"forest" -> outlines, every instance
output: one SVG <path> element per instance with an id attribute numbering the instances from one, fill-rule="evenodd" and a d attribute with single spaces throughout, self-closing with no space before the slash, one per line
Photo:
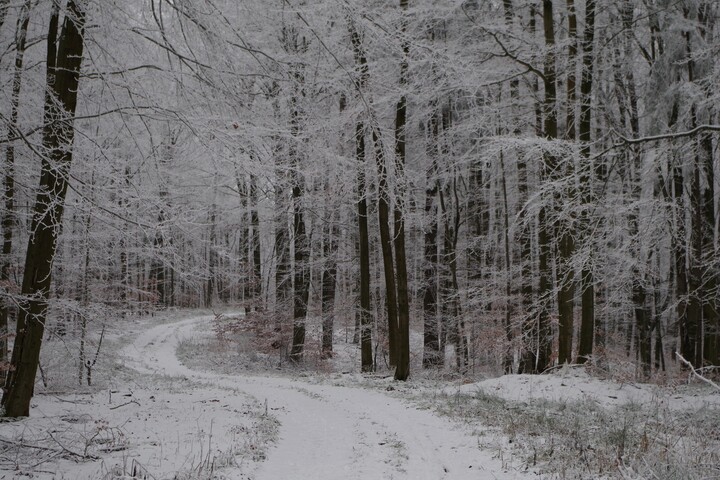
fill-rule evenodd
<path id="1" fill-rule="evenodd" d="M 333 358 L 333 335 L 342 330 L 359 347 L 361 371 L 389 370 L 397 381 L 433 368 L 461 376 L 478 372 L 538 374 L 566 364 L 589 364 L 603 372 L 624 372 L 640 382 L 686 368 L 712 378 L 720 364 L 718 155 L 720 124 L 720 4 L 713 0 L 270 0 L 0 0 L 0 145 L 2 185 L 0 279 L 0 368 L 5 385 L 2 402 L 5 417 L 28 416 L 43 347 L 61 339 L 76 359 L 67 368 L 82 384 L 96 362 L 105 325 L 132 315 L 150 316 L 162 311 L 231 307 L 243 310 L 263 347 L 292 366 Z"/>

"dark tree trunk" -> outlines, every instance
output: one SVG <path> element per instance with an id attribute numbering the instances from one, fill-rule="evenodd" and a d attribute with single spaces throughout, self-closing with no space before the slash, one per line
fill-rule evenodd
<path id="1" fill-rule="evenodd" d="M 209 221 L 210 223 L 210 228 L 207 251 L 208 251 L 208 277 L 206 282 L 205 301 L 205 308 L 209 308 L 213 306 L 213 302 L 216 289 L 217 258 L 216 243 L 216 207 L 213 203 L 211 209 Z"/>
<path id="2" fill-rule="evenodd" d="M 68 176 L 72 158 L 72 147 L 75 131 L 71 120 L 76 110 L 80 67 L 82 63 L 86 2 L 78 0 L 69 0 L 66 7 L 67 13 L 58 39 L 57 36 L 59 11 L 57 4 L 53 5 L 48 37 L 47 74 L 48 85 L 45 106 L 45 127 L 43 131 L 43 146 L 47 155 L 42 159 L 40 183 L 33 211 L 33 220 L 26 256 L 16 336 L 9 373 L 2 401 L 6 417 L 28 416 L 38 364 L 47 310 L 47 301 L 51 283 L 52 263 L 57 247 L 57 237 L 64 210 L 64 201 L 68 186 Z"/>
<path id="3" fill-rule="evenodd" d="M 253 188 L 248 184 L 247 180 L 236 171 L 236 182 L 238 190 L 240 203 L 240 223 L 238 243 L 238 259 L 243 274 L 240 280 L 241 286 L 241 299 L 247 310 L 253 294 L 253 272 L 251 248 L 251 223 L 249 220 L 250 189 Z M 223 290 L 225 300 L 226 302 L 231 289 L 228 284 Z"/>
<path id="4" fill-rule="evenodd" d="M 519 214 L 521 220 L 518 235 L 520 243 L 521 276 L 520 294 L 524 317 L 522 324 L 522 334 L 523 342 L 518 369 L 518 374 L 536 372 L 537 347 L 536 343 L 537 337 L 537 318 L 532 310 L 533 297 L 534 291 L 533 285 L 532 264 L 533 260 L 532 251 L 532 231 L 530 219 L 526 218 L 525 207 L 528 201 L 528 177 L 526 161 L 520 156 L 517 166 L 519 201 L 521 210 Z M 539 101 L 535 101 L 535 134 L 538 136 L 542 135 L 542 106 Z M 536 32 L 536 13 L 535 3 L 530 3 L 529 31 L 534 38 Z M 539 98 L 539 83 L 536 77 L 532 81 L 532 89 L 535 98 Z"/>
<path id="5" fill-rule="evenodd" d="M 275 309 L 278 319 L 282 316 L 289 306 L 289 302 L 291 295 L 292 282 L 290 275 L 291 266 L 289 234 L 287 222 L 287 202 L 285 197 L 286 193 L 283 187 L 278 187 L 276 194 L 276 215 L 275 238 L 275 256 L 276 260 L 275 279 L 276 300 Z M 276 327 L 279 328 L 280 319 Z"/>
<path id="6" fill-rule="evenodd" d="M 567 13 L 568 19 L 568 61 L 566 85 L 567 86 L 566 119 L 566 123 L 565 138 L 569 140 L 575 140 L 576 136 L 575 107 L 576 109 L 576 64 L 578 48 L 577 21 L 577 17 L 574 0 L 566 0 Z"/>
<path id="7" fill-rule="evenodd" d="M 452 167 L 445 175 L 448 179 L 442 189 L 440 189 L 439 200 L 444 222 L 441 281 L 440 300 L 442 317 L 444 321 L 447 341 L 454 345 L 456 356 L 456 364 L 459 370 L 464 373 L 469 361 L 469 353 L 465 331 L 465 327 L 460 304 L 459 287 L 457 276 L 457 244 L 461 218 L 461 209 L 457 186 L 457 178 L 456 173 Z M 448 132 L 452 123 L 452 109 L 450 103 L 443 108 L 442 115 L 442 131 Z M 445 146 L 442 150 L 443 157 L 449 155 L 449 149 Z"/>
<path id="8" fill-rule="evenodd" d="M 680 353 L 687 359 L 694 358 L 697 332 L 695 326 L 688 318 L 688 274 L 687 270 L 684 210 L 684 178 L 679 158 L 674 158 L 671 168 L 673 180 L 673 195 L 675 214 L 675 224 L 674 257 L 676 278 L 677 312 L 680 340 Z"/>
<path id="9" fill-rule="evenodd" d="M 358 163 L 358 207 L 360 274 L 360 334 L 361 356 L 361 370 L 368 373 L 374 369 L 374 365 L 372 353 L 372 327 L 373 321 L 371 309 L 370 268 L 369 236 L 365 178 L 365 127 L 360 121 L 356 126 L 356 155 Z"/>
<path id="10" fill-rule="evenodd" d="M 361 371 L 366 372 L 374 371 L 374 364 L 372 352 L 372 325 L 374 321 L 371 308 L 370 271 L 370 255 L 366 179 L 365 173 L 366 165 L 365 125 L 361 122 L 357 122 L 355 135 L 358 176 L 358 198 L 357 205 L 358 213 L 360 277 L 360 310 L 359 315 L 361 355 Z M 360 34 L 350 23 L 350 31 L 356 65 L 359 75 L 359 80 L 357 85 L 358 93 L 363 95 L 368 75 L 368 68 Z"/>
<path id="11" fill-rule="evenodd" d="M 558 251 L 559 257 L 557 262 L 559 287 L 558 298 L 559 331 L 558 346 L 558 363 L 572 362 L 572 347 L 574 332 L 574 268 L 568 264 L 575 250 L 575 227 L 564 222 L 560 226 Z M 580 104 L 580 139 L 583 143 L 581 150 L 584 165 L 589 162 L 589 147 L 591 119 L 591 96 L 593 69 L 594 10 L 595 6 L 594 1 L 590 0 L 586 4 L 584 37 L 582 42 L 583 52 Z M 569 61 L 567 83 L 567 124 L 565 136 L 568 140 L 575 140 L 576 82 L 575 74 L 578 39 L 577 34 L 577 21 L 574 0 L 567 0 L 569 38 L 568 57 Z M 583 290 L 582 300 L 585 307 L 581 312 L 585 321 L 585 342 L 579 350 L 590 348 L 590 352 L 578 355 L 579 360 L 584 361 L 592 350 L 592 337 L 594 333 L 594 322 L 588 322 L 594 315 L 594 290 L 591 267 L 587 264 L 583 269 L 581 279 Z M 585 165 L 581 177 L 584 190 L 584 202 L 588 204 L 593 201 L 591 177 L 592 170 L 589 165 Z M 565 176 L 571 178 L 573 166 L 567 164 Z M 573 186 L 568 186 L 570 197 L 574 197 Z M 581 223 L 586 224 L 588 219 L 583 218 Z M 591 343 L 588 347 L 588 336 Z M 562 207 L 556 204 L 557 209 Z M 583 339 L 581 331 L 581 344 Z"/>
<path id="12" fill-rule="evenodd" d="M 587 0 L 585 11 L 585 28 L 582 43 L 582 66 L 580 100 L 579 139 L 582 143 L 581 156 L 584 162 L 590 158 L 591 126 L 592 122 L 592 95 L 594 72 L 594 52 L 595 18 L 596 4 L 595 0 Z M 577 363 L 583 363 L 592 355 L 595 333 L 595 293 L 593 265 L 584 265 L 581 274 L 581 320 Z M 581 176 L 581 187 L 583 191 L 584 202 L 587 204 L 593 202 L 595 198 L 591 175 L 593 167 L 589 164 L 587 174 Z M 582 217 L 583 228 L 588 225 L 589 219 Z M 588 211 L 588 206 L 584 211 Z"/>
<path id="13" fill-rule="evenodd" d="M 1 221 L 3 233 L 2 254 L 2 263 L 0 267 L 0 288 L 4 289 L 6 294 L 9 294 L 10 274 L 12 259 L 13 232 L 15 221 L 15 145 L 11 142 L 7 145 L 4 184 L 4 208 Z M 11 110 L 8 128 L 8 136 L 16 136 L 18 125 L 19 104 L 26 40 L 30 16 L 31 1 L 26 1 L 20 9 L 15 40 L 16 53 L 12 84 L 11 103 Z M 0 382 L 4 381 L 6 377 L 5 364 L 8 360 L 9 309 L 8 300 L 2 299 L 0 303 Z M 8 2 L 0 3 L 0 14 L 3 21 Z"/>
<path id="14" fill-rule="evenodd" d="M 558 257 L 557 261 L 558 283 L 558 364 L 570 363 L 572 359 L 572 350 L 574 331 L 574 267 L 569 263 L 575 249 L 575 244 L 569 224 L 561 225 L 562 230 L 559 234 Z"/>
<path id="15" fill-rule="evenodd" d="M 548 217 L 549 206 L 543 206 L 539 212 L 538 225 L 539 270 L 540 280 L 536 330 L 534 334 L 535 359 L 533 373 L 540 373 L 551 365 L 552 333 L 549 315 L 549 305 L 552 288 L 551 256 L 552 248 L 551 234 L 552 230 L 551 223 Z M 543 132 L 545 138 L 552 140 L 558 138 L 556 94 L 556 74 L 554 48 L 555 44 L 553 9 L 553 0 L 543 0 L 543 18 L 545 45 L 548 49 L 544 62 L 544 73 Z M 544 178 L 550 178 L 556 171 L 558 167 L 556 158 L 551 153 L 544 153 Z"/>
<path id="16" fill-rule="evenodd" d="M 513 333 L 511 321 L 513 311 L 512 296 L 512 282 L 510 274 L 511 270 L 510 234 L 509 223 L 509 211 L 507 187 L 505 166 L 503 153 L 501 152 L 500 157 L 501 179 L 501 184 L 503 203 L 503 227 L 504 265 L 507 277 L 505 281 L 505 290 L 506 300 L 504 324 L 507 345 L 503 359 L 503 371 L 507 374 L 511 374 L 513 369 L 513 358 L 512 349 Z"/>
<path id="17" fill-rule="evenodd" d="M 693 341 L 693 355 L 685 358 L 698 367 L 702 366 L 704 361 L 703 340 L 704 342 L 705 326 L 703 312 L 703 301 L 707 298 L 703 281 L 705 276 L 702 262 L 704 255 L 703 229 L 702 194 L 701 178 L 702 162 L 698 151 L 696 149 L 693 161 L 689 188 L 690 210 L 690 240 L 689 244 L 691 254 L 689 260 L 690 264 L 688 280 L 688 287 L 689 293 L 687 313 L 688 323 L 693 325 L 695 333 Z M 690 128 L 696 128 L 696 108 L 694 104 L 691 108 L 691 123 Z"/>
<path id="18" fill-rule="evenodd" d="M 430 368 L 442 365 L 443 357 L 440 347 L 440 334 L 438 322 L 438 295 L 437 286 L 438 264 L 437 238 L 438 234 L 438 224 L 436 198 L 438 194 L 437 164 L 434 157 L 426 175 L 425 204 L 425 218 L 426 224 L 424 236 L 424 265 L 422 290 L 424 327 L 423 332 L 424 337 L 423 358 L 423 368 Z M 429 126 L 428 155 L 432 157 L 437 156 L 438 128 L 437 112 L 432 114 Z"/>
<path id="19" fill-rule="evenodd" d="M 527 312 L 532 295 L 531 270 L 531 254 L 530 237 L 523 225 L 522 212 L 516 235 L 520 245 L 520 259 L 522 270 L 519 281 L 513 287 L 513 280 L 510 275 L 512 254 L 510 250 L 509 209 L 504 155 L 501 151 L 500 157 L 501 169 L 501 186 L 503 202 L 503 220 L 504 266 L 507 276 L 506 281 L 505 332 L 507 344 L 503 362 L 503 369 L 506 374 L 512 373 L 513 367 L 513 329 L 511 323 L 511 319 L 515 309 L 512 297 L 514 289 L 519 289 L 520 305 L 523 311 Z M 518 175 L 519 207 L 522 211 L 527 201 L 527 179 L 526 166 L 524 161 L 520 155 L 517 161 Z M 514 8 L 511 0 L 503 0 L 503 6 L 505 22 L 508 27 L 513 26 Z M 513 104 L 519 97 L 519 80 L 513 79 L 510 83 L 510 97 Z M 535 12 L 534 7 L 531 6 L 531 33 L 535 33 L 534 20 Z M 513 134 L 520 135 L 521 131 L 519 122 L 517 122 Z M 537 90 L 537 78 L 533 78 L 535 90 Z M 483 200 L 483 208 L 489 212 L 486 202 Z M 528 325 L 524 321 L 521 329 L 526 330 Z M 475 167 L 481 172 L 480 167 Z M 487 223 L 489 229 L 489 219 Z"/>
<path id="20" fill-rule="evenodd" d="M 336 285 L 337 263 L 336 259 L 337 251 L 337 240 L 339 233 L 338 228 L 333 215 L 330 215 L 327 219 L 328 224 L 325 228 L 325 235 L 323 251 L 324 261 L 324 268 L 322 274 L 321 286 L 322 290 L 321 295 L 322 325 L 322 343 L 321 348 L 323 357 L 328 358 L 332 356 L 333 348 L 334 308 Z"/>
<path id="21" fill-rule="evenodd" d="M 378 173 L 378 212 L 380 236 L 386 291 L 386 302 L 388 321 L 389 351 L 389 363 L 391 367 L 397 365 L 398 357 L 397 347 L 398 329 L 397 291 L 396 286 L 393 255 L 393 238 L 390 230 L 389 203 L 389 195 L 387 177 L 387 171 L 383 149 L 378 130 L 374 126 L 372 134 Z"/>
<path id="22" fill-rule="evenodd" d="M 404 93 L 396 105 L 395 133 L 396 199 L 394 210 L 394 238 L 397 284 L 398 320 L 397 333 L 397 364 L 394 379 L 404 381 L 409 377 L 409 302 L 405 242 L 405 225 L 404 220 L 405 196 L 406 192 L 404 187 L 405 177 L 404 172 L 406 156 L 406 142 L 407 100 Z M 405 39 L 402 44 L 403 52 L 403 57 L 401 62 L 399 83 L 401 88 L 405 88 L 407 84 L 408 68 L 409 44 Z M 400 0 L 400 6 L 403 11 L 408 9 L 408 0 Z M 400 32 L 405 33 L 405 25 L 404 20 Z"/>
<path id="23" fill-rule="evenodd" d="M 638 270 L 633 272 L 633 284 L 632 297 L 634 308 L 634 312 L 637 338 L 638 352 L 642 370 L 643 377 L 646 379 L 650 377 L 651 369 L 651 351 L 652 339 L 650 311 L 647 307 L 646 289 L 643 284 L 644 279 Z"/>
<path id="24" fill-rule="evenodd" d="M 154 251 L 155 257 L 151 260 L 150 277 L 151 284 L 156 294 L 155 303 L 160 305 L 167 306 L 166 273 L 166 268 L 161 257 L 164 244 L 164 240 L 162 232 L 158 231 L 153 241 Z"/>
<path id="25" fill-rule="evenodd" d="M 250 175 L 250 220 L 252 231 L 252 257 L 253 263 L 251 283 L 252 287 L 252 294 L 254 305 L 256 309 L 261 307 L 262 289 L 262 275 L 261 256 L 260 233 L 260 225 L 258 211 L 258 203 L 257 180 L 256 175 Z"/>
<path id="26" fill-rule="evenodd" d="M 464 373 L 469 362 L 469 352 L 460 302 L 459 293 L 459 286 L 457 276 L 457 244 L 460 219 L 460 212 L 458 203 L 456 179 L 452 179 L 448 194 L 454 194 L 454 199 L 444 203 L 442 191 L 440 197 L 445 219 L 443 245 L 443 259 L 444 267 L 443 278 L 441 282 L 441 299 L 443 315 L 448 325 L 446 329 L 448 341 L 455 345 L 456 364 L 460 372 Z M 452 206 L 452 213 L 447 209 Z"/>
<path id="27" fill-rule="evenodd" d="M 718 284 L 718 276 L 717 253 L 714 242 L 715 208 L 714 203 L 715 191 L 714 187 L 715 171 L 714 152 L 712 140 L 709 135 L 702 135 L 699 140 L 702 163 L 697 167 L 703 169 L 703 175 L 706 180 L 704 190 L 702 194 L 702 238 L 704 258 L 703 263 L 706 267 L 704 282 L 705 290 L 703 309 L 703 315 L 705 323 L 705 336 L 704 359 L 707 364 L 714 365 L 720 365 L 720 313 L 717 296 L 712 293 L 717 292 Z"/>
<path id="28" fill-rule="evenodd" d="M 306 231 L 303 202 L 305 195 L 305 182 L 301 172 L 301 159 L 303 154 L 300 135 L 302 127 L 301 123 L 303 114 L 301 100 L 305 97 L 304 88 L 305 77 L 302 64 L 293 65 L 294 73 L 294 91 L 290 101 L 291 115 L 290 127 L 291 141 L 289 152 L 289 156 L 292 162 L 292 172 L 291 176 L 292 184 L 293 230 L 294 250 L 293 313 L 293 333 L 290 359 L 297 364 L 302 360 L 305 342 L 307 310 L 308 306 L 310 281 L 310 243 Z M 302 39 L 294 38 L 292 50 L 297 54 L 306 51 L 307 45 L 304 36 Z"/>
<path id="29" fill-rule="evenodd" d="M 293 332 L 292 345 L 290 353 L 290 359 L 297 363 L 302 360 L 305 341 L 307 308 L 309 293 L 310 278 L 309 255 L 309 241 L 306 232 L 303 210 L 301 203 L 304 193 L 303 179 L 295 178 L 293 187 L 294 213 L 294 256 L 295 266 L 293 288 L 294 307 L 293 312 Z"/>

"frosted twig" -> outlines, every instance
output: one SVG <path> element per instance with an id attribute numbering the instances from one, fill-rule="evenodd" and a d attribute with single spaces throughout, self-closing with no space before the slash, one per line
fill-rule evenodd
<path id="1" fill-rule="evenodd" d="M 693 365 L 687 360 L 678 352 L 676 352 L 676 356 L 680 359 L 681 362 L 688 366 L 695 377 L 706 383 L 710 385 L 717 390 L 720 391 L 720 386 L 711 380 L 698 373 Z"/>
<path id="2" fill-rule="evenodd" d="M 110 410 L 114 410 L 131 404 L 135 404 L 139 406 L 140 406 L 140 403 L 135 400 L 131 400 L 131 401 L 109 408 Z"/>
<path id="3" fill-rule="evenodd" d="M 57 445 L 62 449 L 62 451 L 72 456 L 77 457 L 83 459 L 87 459 L 98 460 L 97 456 L 86 454 L 80 454 L 71 450 L 67 448 L 54 437 L 49 431 L 48 434 L 52 440 L 54 440 Z"/>

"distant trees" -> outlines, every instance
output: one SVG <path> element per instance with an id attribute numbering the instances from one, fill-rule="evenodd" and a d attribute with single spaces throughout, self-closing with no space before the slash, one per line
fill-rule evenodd
<path id="1" fill-rule="evenodd" d="M 74 111 L 48 94 L 44 121 L 37 78 L 40 59 L 25 60 L 47 42 L 36 28 L 50 11 L 43 2 L 0 2 L 0 68 L 9 83 L 2 101 L 3 190 L 0 318 L 23 318 L 24 302 L 43 311 L 52 334 L 78 336 L 84 312 L 99 307 L 118 315 L 164 308 L 233 305 L 256 309 L 279 356 L 299 362 L 309 356 L 331 357 L 335 331 L 343 325 L 360 341 L 362 370 L 394 366 L 397 379 L 407 379 L 414 358 L 426 368 L 536 373 L 565 362 L 600 362 L 610 369 L 629 355 L 642 378 L 669 367 L 667 357 L 677 350 L 697 366 L 720 364 L 718 297 L 717 95 L 718 4 L 706 0 L 656 1 L 559 0 L 434 2 L 282 2 L 270 9 L 265 2 L 179 2 L 158 0 L 121 9 L 115 2 L 51 2 L 58 21 L 82 31 L 64 12 L 89 11 L 93 19 Z M 31 258 L 49 266 L 42 285 L 18 285 L 32 270 L 20 262 L 45 234 L 48 246 Z M 42 159 L 65 167 L 45 171 L 42 189 L 30 188 Z M 37 211 L 32 222 L 19 207 L 33 200 L 53 207 Z M 422 352 L 411 351 L 411 331 L 422 329 Z M 41 195 L 67 196 L 65 216 L 61 205 Z M 56 25 L 58 47 L 66 37 Z"/>

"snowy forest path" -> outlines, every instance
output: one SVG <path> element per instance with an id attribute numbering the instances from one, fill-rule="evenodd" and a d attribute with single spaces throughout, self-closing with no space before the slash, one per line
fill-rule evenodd
<path id="1" fill-rule="evenodd" d="M 284 377 L 262 377 L 243 375 L 225 375 L 189 369 L 178 360 L 175 351 L 181 339 L 198 336 L 198 326 L 211 323 L 212 317 L 205 316 L 157 326 L 146 331 L 122 351 L 128 366 L 143 373 L 185 377 L 227 391 L 229 396 L 238 390 L 266 403 L 268 411 L 280 421 L 279 442 L 269 451 L 268 459 L 258 465 L 252 478 L 257 480 L 296 479 L 416 479 L 439 480 L 536 478 L 507 468 L 489 452 L 478 448 L 478 440 L 447 420 L 377 391 L 362 388 L 311 383 Z"/>

